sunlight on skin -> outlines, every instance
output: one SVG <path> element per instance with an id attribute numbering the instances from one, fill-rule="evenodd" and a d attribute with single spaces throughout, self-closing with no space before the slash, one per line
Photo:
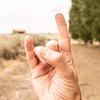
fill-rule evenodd
<path id="1" fill-rule="evenodd" d="M 59 35 L 59 44 L 55 41 L 51 41 L 46 44 L 46 47 L 39 46 L 34 49 L 33 48 L 33 42 L 31 37 L 27 36 L 25 39 L 25 48 L 28 62 L 31 68 L 32 72 L 32 78 L 33 86 L 37 95 L 39 99 L 40 100 L 81 100 L 81 94 L 78 83 L 77 79 L 77 75 L 75 70 L 73 61 L 71 53 L 70 40 L 70 38 L 66 23 L 64 18 L 62 14 L 61 13 L 57 13 L 55 17 L 57 24 Z"/>

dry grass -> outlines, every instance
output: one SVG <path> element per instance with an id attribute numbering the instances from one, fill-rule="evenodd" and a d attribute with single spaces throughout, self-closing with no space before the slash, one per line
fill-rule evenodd
<path id="1" fill-rule="evenodd" d="M 55 40 L 58 41 L 58 33 L 41 33 L 37 35 L 42 36 L 46 36 L 44 37 L 48 40 L 47 41 L 51 40 Z"/>
<path id="2" fill-rule="evenodd" d="M 44 36 L 40 36 L 35 34 L 12 34 L 14 35 L 10 34 L 2 34 L 4 35 L 0 35 L 0 57 L 1 57 L 8 60 L 9 59 L 15 59 L 20 55 L 25 55 L 24 46 L 24 39 L 26 35 L 27 35 L 31 36 L 34 42 L 34 46 L 43 45 L 45 44 L 46 38 Z"/>

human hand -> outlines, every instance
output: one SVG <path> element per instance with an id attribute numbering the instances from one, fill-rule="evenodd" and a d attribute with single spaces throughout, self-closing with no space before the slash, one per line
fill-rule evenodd
<path id="1" fill-rule="evenodd" d="M 28 37 L 25 38 L 25 48 L 28 62 L 31 68 L 32 74 L 32 81 L 34 89 L 39 99 L 40 100 L 81 100 L 81 93 L 79 88 L 77 75 L 75 69 L 72 57 L 70 43 L 70 38 L 66 23 L 64 18 L 62 14 L 58 13 L 55 17 L 56 19 L 59 35 L 59 44 L 55 41 L 51 41 L 47 43 L 46 47 L 44 47 L 40 46 L 35 48 L 35 50 L 33 49 L 33 45 L 32 38 L 28 36 Z"/>

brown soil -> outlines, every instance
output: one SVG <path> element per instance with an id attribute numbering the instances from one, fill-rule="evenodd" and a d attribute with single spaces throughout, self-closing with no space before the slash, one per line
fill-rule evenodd
<path id="1" fill-rule="evenodd" d="M 81 88 L 82 96 L 87 100 L 100 100 L 100 85 L 99 87 L 100 83 L 100 48 L 92 47 L 81 45 L 72 45 L 72 52 L 74 60 L 75 66 L 76 66 L 76 70 L 78 74 L 80 87 Z"/>
<path id="2" fill-rule="evenodd" d="M 11 63 L 9 60 L 9 63 L 5 61 L 3 61 L 7 63 L 6 64 L 8 63 L 8 67 L 7 65 L 6 67 L 0 74 L 0 100 L 38 100 L 33 89 L 31 81 L 31 76 L 30 69 L 27 63 L 27 61 L 25 62 L 19 62 L 15 60 L 16 61 L 12 61 L 11 59 Z M 13 63 L 12 65 L 9 65 L 10 62 L 10 64 Z"/>
<path id="3" fill-rule="evenodd" d="M 78 74 L 80 87 L 81 89 L 82 95 L 84 98 L 84 100 L 100 100 L 100 85 L 99 87 L 100 81 L 100 48 L 92 47 L 81 45 L 72 45 L 72 52 L 76 69 L 76 70 Z M 4 59 L 3 63 L 5 64 L 6 68 L 0 72 L 0 100 L 38 100 L 33 89 L 31 81 L 31 75 L 29 67 L 27 63 L 28 62 L 24 60 L 24 62 L 14 60 L 12 61 L 7 61 L 7 63 Z"/>

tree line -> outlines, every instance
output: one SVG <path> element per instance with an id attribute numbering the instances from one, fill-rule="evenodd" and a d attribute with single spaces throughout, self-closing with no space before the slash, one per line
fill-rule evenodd
<path id="1" fill-rule="evenodd" d="M 79 38 L 83 40 L 85 43 L 86 45 L 89 41 L 92 45 L 93 41 L 94 40 L 99 41 L 100 44 L 100 0 L 71 0 L 72 2 L 72 6 L 69 13 L 69 31 L 71 35 L 71 37 L 75 39 L 79 39 Z"/>

